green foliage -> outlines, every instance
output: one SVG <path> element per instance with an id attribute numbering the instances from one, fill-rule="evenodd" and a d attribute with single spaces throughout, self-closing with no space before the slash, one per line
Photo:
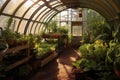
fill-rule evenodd
<path id="1" fill-rule="evenodd" d="M 57 33 L 58 24 L 57 26 L 57 21 L 53 20 L 55 21 L 51 21 L 48 25 L 48 30 L 52 30 L 50 31 L 55 33 L 56 31 Z"/>
<path id="2" fill-rule="evenodd" d="M 96 40 L 94 43 L 90 44 L 85 44 L 80 47 L 79 50 L 80 51 L 82 55 L 82 59 L 78 60 L 72 64 L 75 66 L 79 69 L 79 68 L 83 70 L 83 71 L 96 70 L 113 70 L 115 69 L 120 70 L 120 45 L 117 40 L 111 40 L 108 45 L 105 41 L 101 40 Z M 107 71 L 108 74 L 105 73 L 107 72 L 101 72 L 103 73 L 98 73 L 96 74 L 102 77 L 98 79 L 101 80 L 108 80 L 106 79 L 115 80 L 113 79 L 117 80 L 117 77 L 112 72 L 108 73 Z M 110 79 L 109 75 L 110 75 L 113 74 Z"/>
<path id="3" fill-rule="evenodd" d="M 87 10 L 89 11 L 88 14 L 88 27 L 87 32 L 88 30 L 87 36 L 88 34 L 90 35 L 86 37 L 86 41 L 88 42 L 92 42 L 92 43 L 96 40 L 101 39 L 107 42 L 108 42 L 113 39 L 112 33 L 114 29 L 113 28 L 113 27 L 108 25 L 105 21 L 105 20 L 100 14 L 95 12 L 96 11 L 91 10 Z"/>
<path id="4" fill-rule="evenodd" d="M 114 69 L 119 70 L 120 70 L 120 55 L 118 56 L 117 56 L 114 62 Z"/>
<path id="5" fill-rule="evenodd" d="M 30 45 L 34 45 L 36 43 L 41 43 L 41 39 L 40 36 L 32 35 L 34 34 L 30 34 L 27 36 L 29 41 Z"/>
<path id="6" fill-rule="evenodd" d="M 6 28 L 10 28 L 11 25 L 13 21 L 13 18 L 11 16 L 8 20 L 6 27 Z"/>
<path id="7" fill-rule="evenodd" d="M 113 32 L 113 35 L 114 39 L 118 41 L 119 44 L 120 42 L 120 25 L 117 30 L 116 30 L 114 34 Z"/>
<path id="8" fill-rule="evenodd" d="M 35 52 L 37 52 L 36 57 L 37 59 L 41 59 L 43 57 L 47 54 L 48 54 L 48 52 L 54 51 L 56 46 L 57 45 L 52 44 L 48 44 L 46 43 L 38 44 L 38 42 L 35 46 Z"/>
<path id="9" fill-rule="evenodd" d="M 100 24 L 96 26 L 91 30 L 91 34 L 92 38 L 91 40 L 94 40 L 91 42 L 93 42 L 98 39 L 101 39 L 107 42 L 108 42 L 113 39 L 112 34 L 112 32 L 111 27 L 106 24 Z"/>
<path id="10" fill-rule="evenodd" d="M 85 58 L 81 58 L 83 59 L 77 61 L 73 63 L 74 66 L 79 69 L 79 68 L 83 70 L 83 71 L 87 71 L 91 70 L 96 69 L 97 66 L 94 65 L 97 65 L 95 61 L 93 60 L 89 60 Z"/>
<path id="11" fill-rule="evenodd" d="M 66 26 L 62 26 L 57 29 L 58 33 L 63 34 L 68 34 L 68 27 Z"/>
<path id="12" fill-rule="evenodd" d="M 112 41 L 114 40 L 110 41 L 109 45 L 110 47 L 107 52 L 107 56 L 106 59 L 107 63 L 108 63 L 112 64 L 115 60 L 116 56 L 115 55 L 117 54 L 118 50 L 117 44 L 114 42 Z"/>
<path id="13" fill-rule="evenodd" d="M 90 36 L 89 38 L 88 34 L 83 34 L 82 37 L 82 42 L 85 43 L 89 43 L 90 41 Z"/>
<path id="14" fill-rule="evenodd" d="M 70 34 L 68 34 L 68 43 L 71 43 L 73 38 L 74 37 Z"/>
<path id="15" fill-rule="evenodd" d="M 81 69 L 81 67 L 85 70 L 98 70 L 105 69 L 106 64 L 105 66 L 105 60 L 107 52 L 107 44 L 102 40 L 98 40 L 92 44 L 85 44 L 80 47 L 79 50 L 80 51 L 82 55 L 82 59 L 80 61 L 81 63 L 77 63 L 77 66 L 78 64 Z M 82 64 L 82 61 L 82 60 L 86 60 L 83 62 L 85 64 Z M 82 67 L 83 66 L 85 67 Z"/>
<path id="16" fill-rule="evenodd" d="M 5 30 L 3 30 L 2 35 L 3 33 L 3 37 L 5 40 L 16 39 L 15 34 L 14 36 L 14 32 L 11 31 L 10 28 L 11 25 L 13 20 L 14 19 L 10 18 L 9 19 L 5 28 Z"/>
<path id="17" fill-rule="evenodd" d="M 114 74 L 110 72 L 105 72 L 97 74 L 101 77 L 100 78 L 96 80 L 118 80 L 115 74 Z"/>

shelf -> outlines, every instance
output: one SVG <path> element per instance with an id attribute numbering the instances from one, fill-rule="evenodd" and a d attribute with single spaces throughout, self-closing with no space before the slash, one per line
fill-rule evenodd
<path id="1" fill-rule="evenodd" d="M 4 54 L 8 54 L 12 52 L 15 53 L 17 51 L 24 49 L 29 48 L 29 45 L 27 44 L 23 45 L 22 45 L 14 47 L 9 49 L 5 52 L 4 53 Z"/>
<path id="2" fill-rule="evenodd" d="M 32 58 L 32 56 L 29 56 L 25 58 L 14 63 L 10 65 L 6 68 L 6 71 L 8 71 L 24 63 L 28 61 L 30 61 L 28 60 Z"/>

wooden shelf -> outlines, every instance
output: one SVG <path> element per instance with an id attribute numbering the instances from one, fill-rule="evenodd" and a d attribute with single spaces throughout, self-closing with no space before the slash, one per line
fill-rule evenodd
<path id="1" fill-rule="evenodd" d="M 27 56 L 29 57 L 25 57 L 25 58 L 14 63 L 10 65 L 6 68 L 6 71 L 8 71 L 24 63 L 28 61 L 30 61 L 28 60 L 32 58 L 32 56 Z"/>
<path id="2" fill-rule="evenodd" d="M 15 53 L 17 51 L 24 49 L 29 48 L 29 45 L 27 44 L 23 45 L 22 45 L 14 47 L 9 49 L 5 52 L 4 53 L 4 54 L 8 54 L 12 52 Z"/>
<path id="3" fill-rule="evenodd" d="M 7 51 L 3 53 L 0 53 L 1 55 L 0 55 L 1 57 L 0 58 L 2 59 L 0 61 L 2 61 L 3 58 L 4 58 L 4 56 L 2 56 L 2 55 L 11 54 L 11 53 L 13 54 L 16 53 L 16 52 L 24 49 L 26 49 L 26 53 L 25 54 L 27 54 L 27 56 L 25 58 L 22 59 L 21 60 L 17 61 L 15 63 L 8 65 L 8 67 L 6 68 L 6 71 L 12 70 L 10 70 L 30 60 L 32 58 L 32 56 L 29 56 L 29 51 L 28 50 L 29 50 L 29 45 L 28 44 L 19 45 L 15 47 L 12 47 L 12 48 L 8 48 Z M 28 53 L 27 53 L 28 52 Z"/>

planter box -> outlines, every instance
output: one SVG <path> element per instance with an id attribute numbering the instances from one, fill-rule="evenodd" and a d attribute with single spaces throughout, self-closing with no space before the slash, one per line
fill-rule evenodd
<path id="1" fill-rule="evenodd" d="M 22 64 L 27 62 L 28 61 L 33 57 L 31 56 L 27 56 L 29 57 L 25 57 L 25 58 L 14 63 L 10 65 L 6 68 L 6 71 L 8 71 Z"/>
<path id="2" fill-rule="evenodd" d="M 54 52 L 50 54 L 50 55 L 42 59 L 35 59 L 37 60 L 33 61 L 32 65 L 34 71 L 35 70 L 46 65 L 48 63 L 54 59 L 58 56 L 58 52 L 57 54 L 54 50 Z"/>
<path id="3" fill-rule="evenodd" d="M 41 63 L 40 67 L 43 67 L 44 66 L 49 62 L 56 58 L 58 55 L 56 52 L 53 52 L 52 54 L 42 60 L 41 59 Z"/>

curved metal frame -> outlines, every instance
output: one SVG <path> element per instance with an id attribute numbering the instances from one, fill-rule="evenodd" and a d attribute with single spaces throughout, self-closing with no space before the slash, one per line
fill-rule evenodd
<path id="1" fill-rule="evenodd" d="M 3 5 L 0 10 L 0 15 L 1 15 L 7 5 L 11 0 L 7 0 Z"/>
<path id="2" fill-rule="evenodd" d="M 29 26 L 29 24 L 32 19 L 35 15 L 42 7 L 46 5 L 47 4 L 42 4 L 44 5 L 39 6 L 32 14 L 29 19 L 25 27 L 24 34 L 26 34 L 27 30 L 27 29 Z M 48 1 L 51 2 L 55 0 L 53 0 L 52 1 Z M 48 2 L 47 1 L 47 3 L 48 3 Z"/>
<path id="3" fill-rule="evenodd" d="M 79 7 L 86 8 L 90 8 L 95 10 L 105 17 L 108 21 L 112 21 L 111 20 L 115 22 L 116 22 L 116 21 L 118 18 L 118 13 L 120 13 L 120 1 L 118 0 L 106 0 L 108 1 L 102 0 L 79 0 L 73 1 L 71 0 L 70 2 L 74 2 L 76 3 L 71 4 L 67 3 L 65 3 L 65 1 L 69 2 L 70 1 L 64 0 L 60 0 L 64 2 L 61 2 L 57 0 L 58 1 L 57 2 L 51 5 L 49 4 L 52 2 L 56 1 L 56 0 L 52 0 L 48 1 L 44 0 L 38 0 L 36 1 L 29 7 L 28 8 L 21 17 L 17 16 L 14 15 L 18 12 L 17 11 L 22 7 L 22 5 L 26 3 L 26 1 L 29 1 L 27 0 L 23 0 L 23 2 L 21 2 L 18 6 L 17 4 L 15 11 L 14 9 L 12 16 L 11 14 L 3 13 L 4 10 L 11 0 L 6 0 L 6 1 L 2 6 L 0 10 L 0 15 L 3 15 L 11 17 L 20 19 L 19 23 L 18 21 L 17 30 L 15 31 L 19 31 L 19 28 L 21 24 L 22 20 L 27 20 L 27 22 L 25 26 L 24 33 L 26 34 L 28 28 L 29 26 L 30 31 L 31 32 L 35 23 L 38 23 L 35 25 L 34 32 L 35 34 L 36 29 L 38 26 L 38 24 L 40 24 L 39 28 L 41 26 L 45 26 L 45 23 L 49 23 L 49 22 L 51 19 L 52 18 L 57 14 L 63 10 L 58 11 L 60 10 L 58 9 L 57 11 L 56 6 L 57 6 L 61 8 L 63 5 L 68 7 L 64 9 L 66 9 L 73 6 L 73 7 L 77 5 Z M 38 1 L 39 2 L 42 1 L 44 2 L 44 4 L 39 6 L 31 15 L 29 19 L 25 18 L 24 18 L 27 13 L 33 6 L 37 5 Z M 41 8 L 45 6 L 49 7 L 43 10 L 44 11 L 48 9 L 52 9 L 47 11 L 43 14 L 44 15 L 40 17 L 40 15 L 44 12 L 40 12 L 36 17 L 35 20 L 31 20 L 33 19 L 36 13 L 39 13 L 37 12 L 41 9 L 43 9 Z M 33 21 L 32 25 L 30 27 L 29 25 L 31 21 Z M 77 1 L 80 3 L 77 3 L 75 2 Z M 46 17 L 49 15 L 50 15 L 50 17 Z M 51 11 L 51 15 L 50 13 Z M 55 7 L 52 7 L 53 6 Z M 52 14 L 53 13 L 55 14 Z M 37 21 L 38 20 L 40 21 Z"/>
<path id="4" fill-rule="evenodd" d="M 49 15 L 50 15 L 50 12 L 52 9 L 48 11 L 47 11 L 44 16 L 43 16 L 38 20 L 40 21 L 43 17 L 44 19 L 43 20 Z M 62 6 L 60 5 L 56 5 L 58 6 L 52 7 L 55 8 L 59 6 Z M 44 22 L 45 21 L 43 21 L 43 22 Z M 37 25 L 38 25 L 38 24 L 37 23 Z M 37 26 L 36 25 L 36 27 L 37 27 Z"/>
<path id="5" fill-rule="evenodd" d="M 20 20 L 18 24 L 17 30 L 15 31 L 18 31 L 23 18 L 24 18 L 24 17 L 31 8 L 39 2 L 41 1 L 39 0 L 37 1 L 33 4 L 25 11 Z"/>
<path id="6" fill-rule="evenodd" d="M 52 8 L 45 13 L 44 12 L 43 16 L 38 20 L 41 22 L 43 21 L 40 21 L 42 18 L 42 17 L 46 16 L 44 15 L 46 14 L 51 10 L 55 9 L 55 7 Z M 35 20 L 37 20 L 39 17 L 46 9 L 38 15 Z M 35 31 L 37 27 L 38 23 L 37 24 L 34 31 Z M 32 31 L 32 27 L 31 26 L 30 33 Z M 58 3 L 54 3 L 53 5 L 57 4 Z M 51 6 L 52 6 L 52 5 L 51 4 Z M 34 26 L 34 23 L 33 24 Z M 34 32 L 34 33 L 35 33 L 36 32 Z"/>

